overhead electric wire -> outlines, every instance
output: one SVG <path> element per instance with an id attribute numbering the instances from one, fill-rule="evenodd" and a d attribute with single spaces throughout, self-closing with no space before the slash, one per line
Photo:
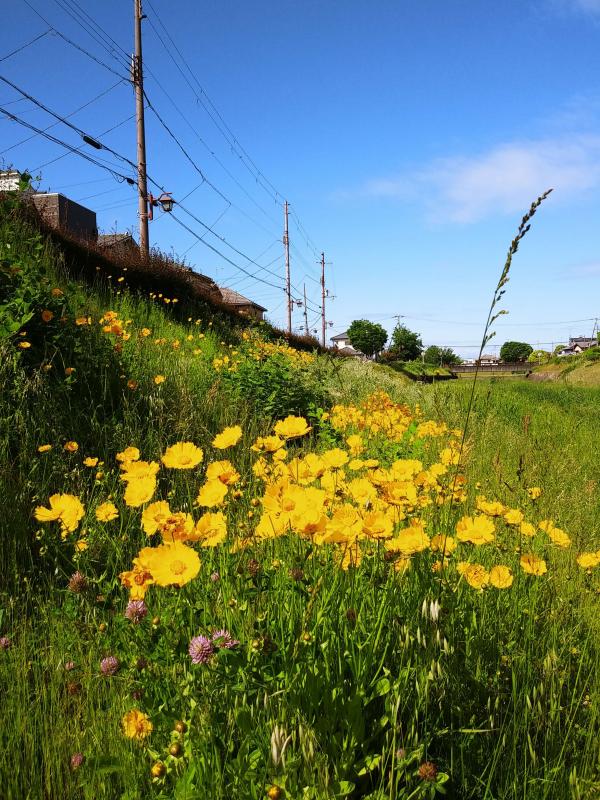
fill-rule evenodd
<path id="1" fill-rule="evenodd" d="M 0 80 L 10 86 L 47 113 L 62 123 L 76 132 L 86 141 L 99 149 L 105 150 L 131 166 L 137 173 L 138 167 L 132 160 L 120 154 L 108 146 L 100 142 L 94 137 L 92 137 L 82 129 L 68 121 L 65 117 L 53 111 L 30 94 L 25 91 L 4 76 L 0 75 Z"/>
<path id="2" fill-rule="evenodd" d="M 35 43 L 47 35 L 52 31 L 49 27 L 48 29 L 31 40 L 0 58 L 0 63 L 17 54 Z"/>
<path id="3" fill-rule="evenodd" d="M 172 47 L 168 47 L 154 25 L 150 17 L 149 22 L 170 58 L 196 97 L 197 101 L 201 104 L 232 149 L 238 151 L 238 156 L 257 182 L 274 200 L 278 205 L 283 206 L 284 197 L 258 167 L 249 154 L 241 144 L 221 114 L 216 106 L 200 83 L 160 17 L 151 2 L 147 0 L 147 5 L 163 30 Z M 292 217 L 299 230 L 303 235 L 308 246 L 315 254 L 319 252 L 295 211 L 293 211 Z M 187 71 L 198 88 L 200 96 L 173 55 L 173 49 L 177 53 Z M 215 120 L 215 113 L 219 121 Z M 212 111 L 207 106 L 208 102 Z"/>
<path id="4" fill-rule="evenodd" d="M 119 127 L 128 122 L 135 117 L 135 114 L 129 116 L 120 122 L 112 126 L 99 134 L 100 137 L 105 136 Z M 54 163 L 70 155 L 70 153 L 65 153 L 46 162 L 34 168 L 36 171 L 44 167 Z M 76 152 L 79 152 L 78 148 Z"/>
<path id="5" fill-rule="evenodd" d="M 65 116 L 65 120 L 70 118 L 103 97 L 122 83 L 122 81 L 120 80 L 84 104 Z M 0 151 L 0 154 L 4 154 L 17 147 L 18 147 L 36 137 L 36 134 L 23 139 L 16 143 Z M 59 124 L 59 121 L 58 121 L 44 128 L 45 131 L 49 130 Z M 23 99 L 30 101 L 30 97 L 24 95 Z M 7 82 L 2 76 L 0 76 L 0 80 Z M 16 88 L 13 83 L 13 88 Z"/>
<path id="6" fill-rule="evenodd" d="M 112 73 L 123 79 L 128 80 L 126 76 L 125 77 L 103 61 L 80 45 L 75 42 L 50 23 L 32 4 L 29 0 L 24 0 L 25 4 L 47 25 L 51 28 L 52 32 L 59 36 L 64 41 Z"/>
<path id="7" fill-rule="evenodd" d="M 130 177 L 118 172 L 115 168 L 107 163 L 102 163 L 102 161 L 59 139 L 46 131 L 42 130 L 11 113 L 11 112 L 0 106 L 0 112 L 14 121 L 42 136 L 52 142 L 68 150 L 72 153 L 76 153 L 89 162 L 109 172 L 118 180 L 126 181 L 132 185 L 137 185 L 135 181 Z"/>
<path id="8" fill-rule="evenodd" d="M 81 27 L 105 49 L 113 59 L 127 68 L 130 64 L 130 54 L 119 45 L 110 35 L 107 31 L 103 28 L 85 11 L 73 0 L 55 0 L 56 4 L 72 19 Z"/>
<path id="9" fill-rule="evenodd" d="M 277 289 L 284 290 L 284 286 L 277 285 L 248 271 L 244 268 L 229 258 L 208 242 L 203 239 L 200 235 L 181 220 L 171 211 L 171 216 L 177 223 L 200 241 L 205 246 L 218 255 L 224 260 L 233 266 L 245 273 L 250 277 L 252 277 L 257 281 L 264 283 Z"/>

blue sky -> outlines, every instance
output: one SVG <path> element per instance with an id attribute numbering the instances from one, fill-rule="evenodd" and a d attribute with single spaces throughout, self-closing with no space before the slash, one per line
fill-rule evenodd
<path id="1" fill-rule="evenodd" d="M 507 0 L 494 6 L 476 0 L 392 2 L 258 0 L 254 3 L 177 0 L 145 2 L 144 40 L 147 96 L 216 190 L 204 182 L 151 112 L 147 112 L 149 174 L 184 203 L 177 217 L 238 264 L 276 285 L 270 286 L 244 275 L 164 214 L 151 223 L 151 243 L 183 255 L 195 268 L 263 303 L 275 323 L 284 323 L 282 209 L 276 201 L 287 197 L 310 239 L 291 220 L 292 276 L 297 298 L 305 282 L 312 309 L 320 302 L 318 254 L 325 250 L 329 286 L 336 299 L 328 304 L 329 333 L 339 333 L 355 318 L 366 317 L 392 328 L 397 314 L 428 343 L 450 345 L 467 357 L 473 354 L 506 251 L 523 212 L 537 195 L 552 186 L 555 192 L 541 209 L 514 262 L 505 304 L 511 315 L 500 319 L 495 344 L 513 338 L 546 345 L 591 332 L 600 307 L 600 0 Z M 84 0 L 14 0 L 4 8 L 0 37 L 0 73 L 65 117 L 103 93 L 69 120 L 126 157 L 136 159 L 132 91 L 126 80 L 125 54 L 132 50 L 132 3 L 112 0 L 99 4 Z M 0 160 L 42 174 L 41 187 L 60 191 L 96 210 L 102 230 L 138 229 L 136 192 L 93 165 L 66 151 L 38 136 L 14 147 L 31 133 L 0 114 Z M 0 82 L 0 105 L 37 127 L 46 127 L 56 121 Z M 161 20 L 192 70 L 188 85 L 163 47 Z M 108 47 L 77 24 L 76 12 L 82 9 L 116 41 Z M 48 132 L 78 147 L 82 140 L 60 123 Z M 121 174 L 133 174 L 128 164 L 84 147 L 91 155 L 105 157 Z M 50 27 L 30 7 L 34 6 L 54 29 L 15 55 L 4 57 Z M 236 253 L 187 214 L 188 210 L 249 258 Z M 218 110 L 217 125 L 198 101 L 208 96 Z M 56 30 L 97 57 L 104 67 L 67 43 Z M 311 310 L 308 324 L 318 328 L 317 310 Z M 223 119 L 236 140 L 222 136 Z M 301 311 L 294 312 L 294 325 L 304 324 Z"/>

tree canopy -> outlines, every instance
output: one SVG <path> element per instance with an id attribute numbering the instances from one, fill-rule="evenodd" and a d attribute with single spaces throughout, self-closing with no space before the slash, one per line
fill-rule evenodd
<path id="1" fill-rule="evenodd" d="M 436 345 L 430 345 L 425 351 L 423 357 L 426 363 L 445 366 L 462 363 L 462 359 L 449 347 L 440 347 Z"/>
<path id="2" fill-rule="evenodd" d="M 391 349 L 400 361 L 411 361 L 417 359 L 423 351 L 423 344 L 420 336 L 403 325 L 399 323 L 393 331 Z"/>
<path id="3" fill-rule="evenodd" d="M 515 362 L 526 361 L 533 350 L 532 346 L 529 344 L 524 342 L 508 341 L 503 344 L 500 350 L 500 359 L 508 363 Z"/>
<path id="4" fill-rule="evenodd" d="M 347 332 L 352 346 L 367 356 L 375 355 L 383 349 L 388 338 L 387 332 L 380 324 L 371 322 L 367 320 L 355 320 L 350 325 Z"/>

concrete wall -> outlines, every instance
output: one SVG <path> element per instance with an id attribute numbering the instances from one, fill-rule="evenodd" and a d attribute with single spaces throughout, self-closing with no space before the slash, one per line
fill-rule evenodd
<path id="1" fill-rule="evenodd" d="M 96 240 L 98 235 L 96 217 L 96 213 L 60 194 L 44 194 L 38 193 L 31 196 L 32 201 L 42 217 L 50 226 L 70 233 L 81 238 Z"/>

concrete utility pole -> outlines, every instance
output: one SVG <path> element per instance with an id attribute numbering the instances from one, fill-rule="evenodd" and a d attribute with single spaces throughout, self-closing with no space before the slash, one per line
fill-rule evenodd
<path id="1" fill-rule="evenodd" d="M 291 288 L 290 269 L 289 246 L 288 215 L 288 202 L 286 199 L 284 206 L 284 232 L 283 241 L 285 249 L 286 279 L 287 311 L 288 327 L 288 333 L 292 334 L 292 307 Z"/>
<path id="2" fill-rule="evenodd" d="M 321 266 L 322 270 L 321 275 L 322 301 L 322 347 L 325 348 L 326 344 L 326 314 L 325 301 L 326 297 L 325 280 L 325 259 L 324 252 L 322 252 L 321 257 Z"/>
<path id="3" fill-rule="evenodd" d="M 138 193 L 140 252 L 142 258 L 149 258 L 148 200 L 147 187 L 145 129 L 143 79 L 142 44 L 142 0 L 134 0 L 134 32 L 135 52 L 132 65 L 132 81 L 135 87 L 136 109 L 138 181 Z"/>
<path id="4" fill-rule="evenodd" d="M 308 337 L 309 334 L 307 305 L 306 290 L 306 285 L 305 282 L 303 286 L 304 300 L 304 307 L 305 333 Z"/>

